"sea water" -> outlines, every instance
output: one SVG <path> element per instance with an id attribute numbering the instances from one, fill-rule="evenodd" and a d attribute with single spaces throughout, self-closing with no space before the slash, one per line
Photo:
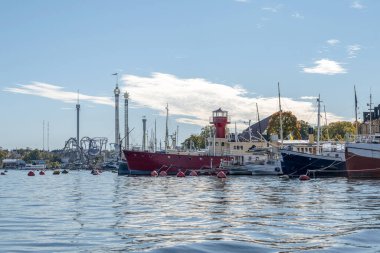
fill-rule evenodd
<path id="1" fill-rule="evenodd" d="M 97 176 L 91 175 L 89 171 L 72 171 L 68 174 L 54 175 L 48 170 L 44 176 L 27 177 L 27 171 L 10 171 L 4 176 L 0 176 L 0 252 L 265 252 L 380 252 L 380 181 L 372 180 L 349 180 L 345 178 L 315 179 L 308 181 L 301 181 L 297 179 L 285 180 L 276 177 L 230 176 L 225 180 L 210 176 L 178 178 L 174 177 L 135 177 L 119 176 L 115 173 L 105 172 Z"/>

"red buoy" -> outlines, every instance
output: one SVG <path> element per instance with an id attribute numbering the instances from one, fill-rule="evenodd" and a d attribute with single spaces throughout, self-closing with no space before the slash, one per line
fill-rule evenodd
<path id="1" fill-rule="evenodd" d="M 159 176 L 163 176 L 163 177 L 167 176 L 167 172 L 165 171 L 160 171 Z"/>
<path id="2" fill-rule="evenodd" d="M 152 178 L 153 177 L 157 177 L 158 175 L 157 171 L 155 170 L 154 169 L 151 173 Z"/>
<path id="3" fill-rule="evenodd" d="M 198 176 L 198 173 L 196 171 L 192 170 L 189 175 L 190 176 Z"/>
<path id="4" fill-rule="evenodd" d="M 45 172 L 44 171 L 40 171 L 39 174 L 40 175 L 45 175 Z"/>
<path id="5" fill-rule="evenodd" d="M 218 171 L 217 177 L 220 178 L 226 178 L 226 174 L 222 171 L 220 171 L 219 173 Z"/>
<path id="6" fill-rule="evenodd" d="M 28 174 L 28 176 L 35 176 L 35 173 L 33 171 L 29 171 Z"/>
<path id="7" fill-rule="evenodd" d="M 177 174 L 177 177 L 185 177 L 185 173 L 180 170 Z"/>
<path id="8" fill-rule="evenodd" d="M 301 175 L 299 178 L 299 180 L 304 181 L 310 180 L 310 177 L 306 175 Z"/>

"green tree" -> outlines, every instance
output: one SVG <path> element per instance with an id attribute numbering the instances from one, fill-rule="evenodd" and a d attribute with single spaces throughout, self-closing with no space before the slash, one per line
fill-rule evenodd
<path id="1" fill-rule="evenodd" d="M 299 129 L 297 127 L 297 118 L 289 111 L 285 112 L 282 112 L 282 116 L 283 134 L 284 139 L 291 134 L 294 138 L 298 139 L 301 137 Z M 276 134 L 280 137 L 280 112 L 275 112 L 271 117 L 268 127 L 268 134 Z"/>
<path id="2" fill-rule="evenodd" d="M 35 149 L 27 153 L 23 156 L 23 160 L 28 163 L 32 161 L 33 160 L 37 160 L 41 159 L 41 155 L 39 150 L 37 149 Z"/>
<path id="3" fill-rule="evenodd" d="M 308 122 L 306 122 L 302 120 L 298 121 L 297 122 L 297 127 L 300 134 L 300 138 L 303 140 L 307 140 L 309 137 L 309 128 L 311 127 Z"/>
<path id="4" fill-rule="evenodd" d="M 334 122 L 329 124 L 328 127 L 330 138 L 334 139 L 335 140 L 343 140 L 346 135 L 354 135 L 356 130 L 354 124 L 350 122 L 344 121 L 340 121 L 338 122 Z"/>

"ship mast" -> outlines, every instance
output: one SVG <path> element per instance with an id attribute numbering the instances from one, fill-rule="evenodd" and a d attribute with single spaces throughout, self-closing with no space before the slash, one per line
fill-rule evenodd
<path id="1" fill-rule="evenodd" d="M 366 105 L 370 107 L 369 111 L 371 112 L 369 112 L 370 116 L 370 122 L 369 131 L 369 135 L 373 134 L 372 133 L 372 94 L 370 91 L 370 103 Z"/>
<path id="2" fill-rule="evenodd" d="M 325 119 L 325 123 L 327 135 L 327 140 L 329 140 L 329 132 L 327 122 L 327 116 L 325 106 L 324 104 L 324 109 Z"/>
<path id="3" fill-rule="evenodd" d="M 355 119 L 356 131 L 356 135 L 358 135 L 358 117 L 357 119 L 358 111 L 358 104 L 356 90 L 355 84 L 354 86 L 355 102 Z"/>
<path id="4" fill-rule="evenodd" d="M 280 131 L 281 145 L 281 149 L 283 146 L 283 128 L 282 115 L 281 100 L 280 90 L 279 81 L 278 84 L 278 92 L 279 104 L 280 120 Z"/>
<path id="5" fill-rule="evenodd" d="M 167 103 L 166 110 L 166 124 L 165 139 L 165 153 L 167 150 L 167 148 L 169 144 L 168 139 L 168 122 L 169 108 Z"/>
<path id="6" fill-rule="evenodd" d="M 317 100 L 318 106 L 317 127 L 317 150 L 316 154 L 319 155 L 320 153 L 320 149 L 319 151 L 320 147 L 320 93 Z"/>
<path id="7" fill-rule="evenodd" d="M 258 107 L 258 104 L 256 103 L 257 117 L 258 122 L 259 126 L 260 136 L 262 133 L 261 124 L 260 119 Z"/>

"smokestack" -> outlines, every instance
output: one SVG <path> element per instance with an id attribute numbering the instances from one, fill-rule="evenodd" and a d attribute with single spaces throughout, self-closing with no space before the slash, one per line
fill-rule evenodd
<path id="1" fill-rule="evenodd" d="M 129 149 L 129 134 L 128 117 L 128 107 L 129 93 L 127 92 L 124 93 L 125 105 L 125 109 L 124 107 L 125 113 L 125 124 L 124 128 L 126 141 L 125 142 L 125 149 Z"/>
<path id="2" fill-rule="evenodd" d="M 118 86 L 118 73 L 116 73 L 112 74 L 116 76 L 116 86 L 114 90 L 115 100 L 115 147 L 116 145 L 115 150 L 118 155 L 119 154 L 120 144 L 119 135 L 120 137 L 119 128 L 119 100 L 120 90 Z"/>
<path id="3" fill-rule="evenodd" d="M 143 125 L 143 133 L 142 146 L 142 150 L 145 151 L 146 147 L 146 122 L 147 120 L 145 116 L 144 115 L 142 119 Z"/>

